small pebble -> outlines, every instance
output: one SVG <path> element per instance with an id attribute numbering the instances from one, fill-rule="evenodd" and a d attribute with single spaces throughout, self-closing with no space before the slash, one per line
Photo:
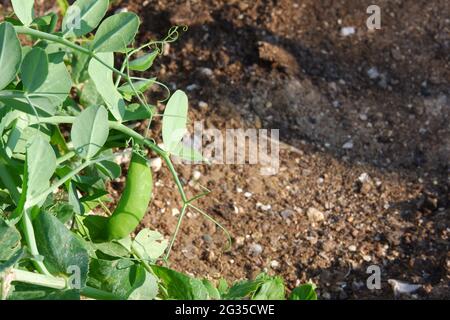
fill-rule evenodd
<path id="1" fill-rule="evenodd" d="M 278 269 L 279 265 L 280 265 L 278 261 L 274 260 L 273 259 L 270 263 L 271 268 L 274 269 Z"/>
<path id="2" fill-rule="evenodd" d="M 342 147 L 343 149 L 348 150 L 353 149 L 354 145 L 352 140 L 350 140 L 346 142 Z"/>
<path id="3" fill-rule="evenodd" d="M 159 158 L 154 158 L 150 160 L 150 167 L 151 167 L 153 172 L 159 172 L 162 166 L 162 159 L 158 157 Z"/>
<path id="4" fill-rule="evenodd" d="M 355 245 L 350 245 L 348 248 L 348 250 L 352 252 L 356 252 L 357 249 Z"/>
<path id="5" fill-rule="evenodd" d="M 194 181 L 198 181 L 200 179 L 202 175 L 200 171 L 195 170 L 192 175 L 192 177 Z"/>
<path id="6" fill-rule="evenodd" d="M 207 109 L 209 107 L 208 103 L 204 102 L 205 101 L 200 101 L 198 105 L 199 105 L 199 107 L 203 109 Z"/>
<path id="7" fill-rule="evenodd" d="M 205 76 L 209 77 L 213 76 L 213 71 L 209 68 L 201 68 L 200 71 L 201 74 Z"/>
<path id="8" fill-rule="evenodd" d="M 263 247 L 261 245 L 257 244 L 252 244 L 250 247 L 249 253 L 254 256 L 259 256 L 263 251 Z"/>
<path id="9" fill-rule="evenodd" d="M 341 30 L 341 35 L 345 37 L 350 36 L 354 34 L 355 34 L 356 30 L 355 27 L 343 27 Z"/>
<path id="10" fill-rule="evenodd" d="M 312 207 L 308 209 L 307 212 L 308 219 L 312 222 L 319 222 L 324 220 L 324 215 L 322 212 L 315 208 Z"/>
<path id="11" fill-rule="evenodd" d="M 293 210 L 287 209 L 282 211 L 281 210 L 280 214 L 282 218 L 287 220 L 288 219 L 292 217 L 295 213 Z"/>
<path id="12" fill-rule="evenodd" d="M 367 76 L 368 74 L 369 78 L 373 80 L 379 78 L 380 76 L 380 74 L 377 68 L 375 67 L 370 68 L 367 72 Z"/>
<path id="13" fill-rule="evenodd" d="M 247 199 L 248 198 L 252 197 L 252 193 L 249 192 L 245 192 L 244 195 Z"/>

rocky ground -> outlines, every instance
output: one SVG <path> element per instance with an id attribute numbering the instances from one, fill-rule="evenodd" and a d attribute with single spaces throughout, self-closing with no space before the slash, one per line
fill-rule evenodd
<path id="1" fill-rule="evenodd" d="M 282 142 L 279 174 L 264 177 L 256 165 L 177 166 L 191 196 L 201 191 L 201 184 L 213 192 L 197 203 L 230 232 L 233 238 L 232 249 L 225 252 L 226 238 L 218 227 L 194 212 L 188 212 L 171 258 L 172 267 L 202 277 L 236 279 L 253 276 L 262 271 L 282 275 L 290 288 L 309 279 L 317 284 L 321 299 L 396 298 L 415 299 L 450 298 L 449 212 L 450 108 L 450 4 L 447 0 L 377 1 L 382 10 L 382 30 L 369 31 L 366 26 L 366 8 L 373 2 L 362 0 L 334 1 L 330 0 L 178 1 L 115 1 L 115 9 L 126 8 L 140 14 L 143 24 L 139 42 L 162 38 L 171 25 L 187 24 L 189 28 L 176 43 L 167 48 L 151 73 L 170 85 L 187 91 L 190 97 L 192 120 L 203 120 L 206 128 L 278 128 Z M 143 223 L 169 236 L 174 232 L 180 203 L 165 167 L 156 173 L 156 197 Z M 367 268 L 373 264 L 381 267 L 381 290 L 369 290 L 366 285 Z M 392 279 L 421 286 L 414 294 L 395 295 Z M 161 128 L 156 122 L 152 128 L 156 135 Z"/>

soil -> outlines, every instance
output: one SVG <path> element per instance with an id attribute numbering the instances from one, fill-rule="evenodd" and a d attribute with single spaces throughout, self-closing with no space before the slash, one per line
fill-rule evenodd
<path id="1" fill-rule="evenodd" d="M 138 37 L 140 43 L 163 38 L 170 26 L 187 24 L 188 28 L 155 65 L 152 74 L 172 87 L 185 90 L 189 94 L 192 120 L 203 120 L 206 128 L 270 128 L 281 129 L 280 171 L 274 176 L 262 176 L 258 165 L 213 165 L 177 166 L 190 196 L 202 192 L 201 185 L 213 191 L 196 203 L 231 232 L 233 242 L 231 250 L 225 251 L 227 238 L 219 227 L 195 212 L 188 212 L 171 256 L 171 267 L 199 277 L 236 279 L 251 278 L 262 271 L 283 276 L 289 288 L 310 280 L 317 284 L 320 299 L 450 299 L 449 213 L 450 152 L 450 2 L 446 0 L 376 1 L 382 11 L 382 30 L 369 31 L 366 25 L 367 8 L 373 1 L 360 0 L 336 1 L 328 0 L 178 1 L 115 1 L 115 9 L 126 8 L 141 15 L 142 29 Z M 174 232 L 181 202 L 165 166 L 156 173 L 155 198 L 143 225 L 156 229 L 168 237 Z M 381 290 L 369 290 L 366 285 L 367 269 L 371 264 L 381 267 Z M 423 285 L 413 294 L 396 295 L 388 279 Z M 355 33 L 346 37 L 341 33 L 343 27 L 354 27 Z M 155 123 L 151 129 L 156 136 L 160 130 L 160 123 Z"/>

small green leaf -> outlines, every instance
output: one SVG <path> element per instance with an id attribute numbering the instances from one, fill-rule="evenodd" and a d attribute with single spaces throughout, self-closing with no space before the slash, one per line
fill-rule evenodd
<path id="1" fill-rule="evenodd" d="M 147 229 L 142 229 L 139 233 L 135 238 L 132 244 L 132 249 L 137 252 L 142 259 L 153 262 L 163 255 L 164 252 L 167 247 L 168 243 L 160 233 Z"/>
<path id="2" fill-rule="evenodd" d="M 203 284 L 204 285 L 208 292 L 210 299 L 216 300 L 220 300 L 221 298 L 221 296 L 219 290 L 214 286 L 212 282 L 206 279 L 205 279 L 202 280 Z"/>
<path id="3" fill-rule="evenodd" d="M 155 83 L 156 79 L 157 78 L 153 78 L 149 79 L 136 81 L 133 81 L 133 83 L 134 89 L 138 92 L 144 93 L 147 90 Z M 132 87 L 129 83 L 127 83 L 118 88 L 118 90 L 123 94 L 132 96 L 136 95 Z"/>
<path id="4" fill-rule="evenodd" d="M 77 0 L 74 4 L 69 7 L 63 19 L 62 28 L 63 35 L 70 37 L 80 37 L 90 32 L 96 28 L 106 14 L 109 4 L 109 0 Z"/>
<path id="5" fill-rule="evenodd" d="M 188 276 L 167 268 L 154 265 L 152 268 L 155 274 L 160 280 L 163 284 L 167 291 L 169 299 L 184 300 L 206 300 L 208 297 L 208 291 L 203 284 L 202 281 Z"/>
<path id="6" fill-rule="evenodd" d="M 96 167 L 104 174 L 110 179 L 113 180 L 119 178 L 121 174 L 121 167 L 117 163 L 113 161 L 106 160 L 96 164 Z"/>
<path id="7" fill-rule="evenodd" d="M 21 78 L 24 86 L 27 91 L 30 92 L 36 91 L 45 81 L 48 75 L 49 70 L 49 66 L 48 57 L 45 51 L 41 48 L 35 47 L 29 52 L 25 55 L 21 68 Z"/>
<path id="8" fill-rule="evenodd" d="M 31 101 L 35 106 L 41 109 L 51 109 L 50 113 L 53 115 L 57 106 L 61 105 L 66 99 L 72 87 L 71 77 L 60 54 L 48 54 L 49 62 L 48 76 L 45 81 L 37 88 L 28 94 Z"/>
<path id="9" fill-rule="evenodd" d="M 172 151 L 173 155 L 174 155 L 181 158 L 181 159 L 193 162 L 201 162 L 205 160 L 200 152 L 194 148 L 189 146 L 184 145 L 183 143 L 179 143 L 177 147 Z"/>
<path id="10" fill-rule="evenodd" d="M 91 262 L 89 266 L 89 276 L 87 284 L 92 287 L 113 293 L 125 299 L 127 299 L 130 293 L 134 288 L 136 270 L 136 266 L 130 260 L 126 259 L 112 260 L 91 259 Z"/>
<path id="11" fill-rule="evenodd" d="M 186 133 L 187 129 L 188 103 L 188 99 L 185 93 L 181 90 L 177 90 L 172 96 L 169 101 L 166 107 L 164 114 L 162 129 L 162 135 L 164 144 L 166 151 L 173 153 L 173 152 L 178 150 L 177 148 L 182 139 Z"/>
<path id="12" fill-rule="evenodd" d="M 39 30 L 45 32 L 49 33 L 53 33 L 55 30 L 58 20 L 58 15 L 53 12 L 48 13 L 48 14 L 38 18 L 34 19 L 33 24 L 36 24 Z"/>
<path id="13" fill-rule="evenodd" d="M 20 248 L 20 242 L 21 238 L 20 234 L 15 227 L 9 225 L 0 217 L 0 261 L 5 261 L 10 259 L 16 251 L 17 252 Z"/>
<path id="14" fill-rule="evenodd" d="M 69 230 L 55 217 L 47 213 L 41 212 L 34 221 L 34 227 L 36 240 L 39 252 L 44 258 L 44 263 L 50 272 L 55 275 L 72 276 L 69 272 L 72 268 L 76 267 L 79 271 L 81 289 L 85 285 L 87 278 L 89 259 L 88 252 L 78 238 Z"/>
<path id="15" fill-rule="evenodd" d="M 293 290 L 289 298 L 289 300 L 317 300 L 317 295 L 316 290 L 315 292 L 316 287 L 314 284 L 308 283 L 310 284 L 305 284 L 298 287 Z"/>
<path id="16" fill-rule="evenodd" d="M 94 59 L 92 59 L 89 65 L 88 71 L 91 78 L 95 85 L 96 89 L 103 99 L 111 113 L 117 121 L 121 121 L 125 113 L 125 102 L 122 97 L 122 96 L 117 90 L 113 81 L 113 72 L 108 68 L 98 61 Z M 109 66 L 114 66 L 114 55 L 111 51 L 107 53 L 101 53 L 97 54 L 100 59 Z"/>
<path id="17" fill-rule="evenodd" d="M 34 0 L 11 0 L 14 11 L 16 15 L 25 26 L 29 26 L 33 21 L 35 16 L 34 9 Z"/>
<path id="18" fill-rule="evenodd" d="M 93 51 L 98 52 L 114 52 L 123 51 L 134 38 L 138 30 L 140 22 L 138 17 L 135 13 L 123 12 L 122 13 L 116 14 L 104 20 L 98 29 L 93 42 L 92 47 Z"/>
<path id="19" fill-rule="evenodd" d="M 128 65 L 130 70 L 139 71 L 143 72 L 144 71 L 148 70 L 152 66 L 154 61 L 158 55 L 160 51 L 156 50 L 148 54 L 146 54 L 134 60 L 130 61 Z"/>
<path id="20" fill-rule="evenodd" d="M 280 277 L 275 277 L 267 280 L 262 284 L 260 288 L 256 294 L 253 298 L 253 300 L 285 300 L 285 287 L 283 279 Z"/>
<path id="21" fill-rule="evenodd" d="M 13 81 L 20 67 L 21 62 L 22 58 L 22 52 L 20 43 L 15 30 L 13 26 L 8 22 L 0 23 L 0 68 L 1 72 L 0 77 L 0 90 L 4 89 L 9 83 Z"/>
<path id="22" fill-rule="evenodd" d="M 26 159 L 26 195 L 27 202 L 41 195 L 50 185 L 50 180 L 54 173 L 56 168 L 56 156 L 50 144 L 40 136 L 36 135 L 32 140 L 27 150 Z M 24 208 L 29 208 L 26 204 Z"/>
<path id="23" fill-rule="evenodd" d="M 103 99 L 99 93 L 98 92 L 95 85 L 92 80 L 88 80 L 84 85 L 80 98 L 80 103 L 85 107 L 89 107 L 95 105 L 99 105 L 103 103 Z"/>
<path id="24" fill-rule="evenodd" d="M 106 109 L 101 106 L 91 106 L 83 111 L 76 119 L 72 127 L 71 136 L 75 149 L 79 152 L 80 156 L 86 159 L 89 159 L 96 155 L 106 142 L 109 134 L 108 115 Z"/>
<path id="25" fill-rule="evenodd" d="M 152 115 L 155 109 L 154 105 L 150 107 L 152 109 L 148 110 L 145 106 L 138 104 L 131 104 L 127 106 L 125 114 L 123 118 L 124 123 L 125 122 L 132 121 L 136 121 L 140 120 L 149 119 Z"/>
<path id="26" fill-rule="evenodd" d="M 59 290 L 47 288 L 40 286 L 32 285 L 23 283 L 19 283 L 14 285 L 14 289 L 12 293 L 8 296 L 8 300 L 80 300 L 80 294 L 79 290 Z"/>
<path id="27" fill-rule="evenodd" d="M 151 300 L 155 299 L 158 293 L 158 283 L 156 277 L 152 274 L 151 274 L 141 266 L 139 266 L 137 272 L 136 279 L 132 291 L 129 295 L 128 300 Z"/>

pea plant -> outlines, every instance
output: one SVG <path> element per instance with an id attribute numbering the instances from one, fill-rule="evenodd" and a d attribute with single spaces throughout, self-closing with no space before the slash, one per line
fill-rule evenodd
<path id="1" fill-rule="evenodd" d="M 67 8 L 61 24 L 56 13 L 35 17 L 34 0 L 12 0 L 14 15 L 4 17 L 0 27 L 0 293 L 2 299 L 145 299 L 286 299 L 286 291 L 282 278 L 263 273 L 255 279 L 229 284 L 223 279 L 215 283 L 205 279 L 197 279 L 169 268 L 167 262 L 186 210 L 194 210 L 209 219 L 214 220 L 194 204 L 204 193 L 189 200 L 172 162 L 174 156 L 195 162 L 203 159 L 199 153 L 181 142 L 186 130 L 188 118 L 188 98 L 182 90 L 171 94 L 166 86 L 153 77 L 144 77 L 162 51 L 164 44 L 177 40 L 180 26 L 170 29 L 165 39 L 134 47 L 135 39 L 140 23 L 137 14 L 126 12 L 114 14 L 104 19 L 109 7 L 109 0 L 79 0 Z M 150 151 L 165 161 L 183 203 L 176 229 L 169 242 L 157 231 L 146 228 L 136 232 L 152 200 L 152 172 L 147 159 Z M 118 157 L 129 161 L 125 185 L 114 211 L 110 212 L 108 183 L 122 176 L 121 167 L 116 161 Z M 164 113 L 160 115 L 156 106 L 149 103 L 146 93 L 152 86 L 161 86 L 167 94 Z M 315 285 L 307 284 L 293 290 L 289 299 L 316 299 Z M 152 119 L 162 115 L 162 146 L 149 136 Z M 141 130 L 135 129 L 138 122 L 146 123 L 147 127 Z"/>

